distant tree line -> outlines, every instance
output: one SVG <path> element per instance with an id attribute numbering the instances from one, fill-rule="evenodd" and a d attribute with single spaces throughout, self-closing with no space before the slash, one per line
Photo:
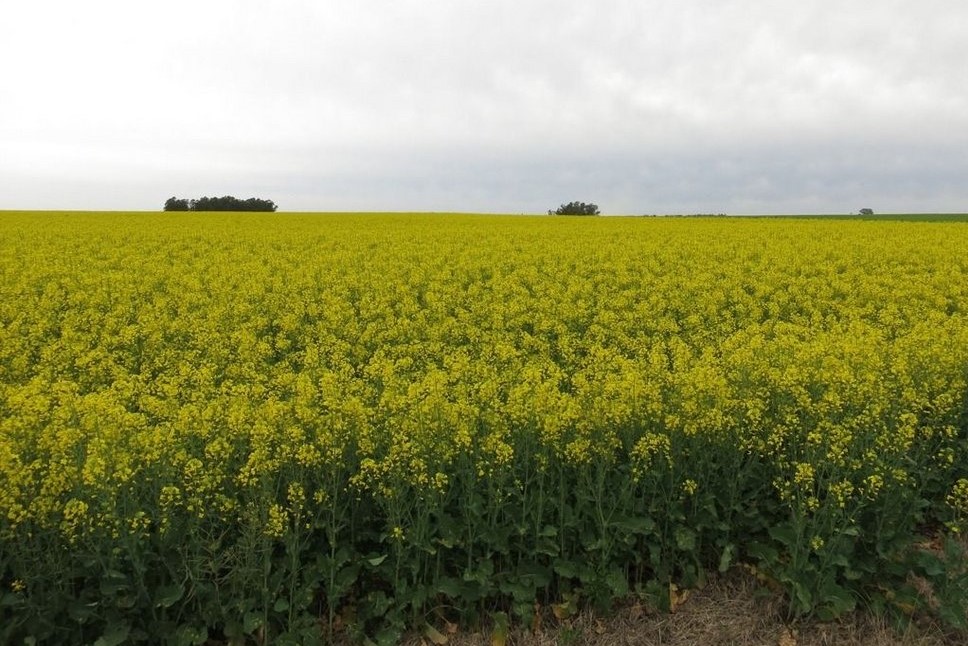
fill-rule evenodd
<path id="1" fill-rule="evenodd" d="M 558 209 L 553 211 L 549 210 L 548 215 L 599 215 L 599 209 L 597 205 L 591 203 L 587 204 L 583 202 L 574 201 L 567 204 L 562 204 Z"/>
<path id="2" fill-rule="evenodd" d="M 278 206 L 273 201 L 253 197 L 243 200 L 232 196 L 214 197 L 203 197 L 196 199 L 181 199 L 173 196 L 164 203 L 164 211 L 238 211 L 261 212 L 275 212 Z"/>

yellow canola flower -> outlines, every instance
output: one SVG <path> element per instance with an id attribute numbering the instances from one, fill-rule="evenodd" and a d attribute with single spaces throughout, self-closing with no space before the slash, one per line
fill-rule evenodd
<path id="1" fill-rule="evenodd" d="M 690 478 L 684 481 L 682 487 L 684 493 L 688 496 L 692 496 L 698 489 L 698 483 L 694 480 Z"/>
<path id="2" fill-rule="evenodd" d="M 815 471 L 812 464 L 800 462 L 795 465 L 795 470 L 793 480 L 794 484 L 804 489 L 812 489 L 814 485 Z"/>
<path id="3" fill-rule="evenodd" d="M 266 523 L 263 531 L 265 535 L 271 538 L 282 538 L 285 534 L 289 521 L 289 516 L 286 510 L 280 505 L 274 503 L 268 507 Z"/>
<path id="4" fill-rule="evenodd" d="M 632 450 L 632 471 L 633 477 L 637 482 L 652 470 L 654 460 L 659 459 L 663 460 L 668 467 L 672 467 L 671 446 L 669 437 L 665 435 L 656 433 L 647 433 L 640 439 L 636 443 Z"/>
<path id="5" fill-rule="evenodd" d="M 871 499 L 875 499 L 879 494 L 884 485 L 884 478 L 879 474 L 870 474 L 864 481 L 862 488 L 864 495 Z"/>
<path id="6" fill-rule="evenodd" d="M 63 519 L 60 526 L 64 535 L 72 544 L 86 529 L 92 525 L 93 518 L 89 513 L 89 505 L 84 501 L 75 499 L 71 499 L 64 505 L 63 514 Z"/>
<path id="7" fill-rule="evenodd" d="M 5 541 L 36 527 L 74 538 L 89 530 L 130 533 L 170 530 L 174 521 L 225 522 L 265 509 L 268 534 L 278 538 L 298 517 L 351 496 L 374 496 L 391 505 L 416 495 L 438 498 L 462 479 L 520 477 L 517 467 L 623 467 L 639 485 L 668 474 L 691 496 L 707 476 L 696 470 L 721 458 L 759 461 L 775 479 L 771 494 L 816 510 L 825 503 L 843 509 L 931 477 L 954 514 L 965 505 L 954 467 L 967 457 L 959 440 L 968 353 L 968 229 L 962 224 L 614 218 L 583 219 L 400 215 L 292 216 L 274 220 L 234 213 L 181 222 L 159 215 L 75 214 L 67 221 L 51 214 L 5 213 L 0 222 L 0 509 Z"/>
<path id="8" fill-rule="evenodd" d="M 831 484 L 829 488 L 830 493 L 839 508 L 844 509 L 849 501 L 850 501 L 855 490 L 854 484 L 847 480 L 841 480 L 841 481 Z"/>
<path id="9" fill-rule="evenodd" d="M 946 498 L 947 503 L 957 514 L 961 515 L 968 516 L 968 479 L 960 478 L 955 482 Z"/>
<path id="10" fill-rule="evenodd" d="M 301 482 L 291 482 L 287 488 L 287 499 L 289 511 L 294 517 L 298 517 L 302 512 L 305 507 L 306 499 L 305 490 Z"/>

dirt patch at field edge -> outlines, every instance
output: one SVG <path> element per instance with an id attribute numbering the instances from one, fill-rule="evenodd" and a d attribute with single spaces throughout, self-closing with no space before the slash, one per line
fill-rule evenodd
<path id="1" fill-rule="evenodd" d="M 739 646 L 959 646 L 968 643 L 968 634 L 948 631 L 935 621 L 923 617 L 900 630 L 886 620 L 859 611 L 836 622 L 824 623 L 814 621 L 789 624 L 783 618 L 784 600 L 777 594 L 765 594 L 753 577 L 742 573 L 734 573 L 711 583 L 702 590 L 694 590 L 676 612 L 663 614 L 646 612 L 640 605 L 623 607 L 610 617 L 602 618 L 585 612 L 569 622 L 544 627 L 536 631 L 512 630 L 506 641 L 507 646 L 690 646 L 696 645 Z M 489 633 L 458 633 L 447 637 L 447 646 L 500 646 L 500 641 L 493 643 Z M 403 642 L 407 646 L 429 645 L 432 641 L 421 636 L 413 636 Z"/>

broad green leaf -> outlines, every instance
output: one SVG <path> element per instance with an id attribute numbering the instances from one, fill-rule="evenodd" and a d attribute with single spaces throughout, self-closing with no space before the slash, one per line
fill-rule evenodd
<path id="1" fill-rule="evenodd" d="M 156 606 L 164 608 L 170 607 L 176 603 L 182 598 L 184 590 L 182 585 L 178 584 L 172 584 L 172 585 L 160 587 L 155 594 L 155 598 Z"/>
<path id="2" fill-rule="evenodd" d="M 130 625 L 126 623 L 116 622 L 110 622 L 104 633 L 100 638 L 96 640 L 94 646 L 118 646 L 127 640 L 130 630 Z"/>
<path id="3" fill-rule="evenodd" d="M 367 559 L 367 561 L 371 566 L 375 567 L 380 565 L 388 558 L 388 554 L 384 554 L 379 556 Z"/>
<path id="4" fill-rule="evenodd" d="M 731 565 L 735 556 L 736 548 L 735 544 L 729 543 L 722 551 L 718 567 L 718 571 L 721 573 L 725 573 Z"/>
<path id="5" fill-rule="evenodd" d="M 784 523 L 782 524 L 774 525 L 769 529 L 769 533 L 772 538 L 787 548 L 792 548 L 797 542 L 798 536 L 794 528 L 789 523 Z"/>
<path id="6" fill-rule="evenodd" d="M 605 582 L 615 598 L 624 598 L 628 593 L 629 589 L 627 576 L 623 570 L 619 569 L 613 569 L 606 575 Z"/>
<path id="7" fill-rule="evenodd" d="M 697 534 L 692 530 L 685 527 L 680 527 L 675 530 L 674 534 L 677 546 L 680 551 L 691 552 L 696 549 L 696 542 Z"/>

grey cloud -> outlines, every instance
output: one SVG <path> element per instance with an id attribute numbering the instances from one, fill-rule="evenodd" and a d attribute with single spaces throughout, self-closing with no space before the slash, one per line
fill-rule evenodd
<path id="1" fill-rule="evenodd" d="M 266 5 L 225 0 L 202 3 L 177 0 L 160 6 L 107 0 L 91 4 L 17 1 L 0 8 L 0 23 L 19 26 L 0 45 L 3 60 L 23 60 L 0 89 L 0 206 L 112 208 L 152 208 L 173 192 L 201 189 L 208 193 L 265 191 L 285 209 L 424 209 L 542 211 L 565 199 L 594 199 L 613 212 L 720 211 L 840 211 L 881 199 L 893 210 L 967 210 L 968 85 L 961 60 L 968 5 L 950 0 L 869 3 L 705 0 L 658 4 L 637 2 L 380 0 L 365 3 L 293 1 Z"/>

